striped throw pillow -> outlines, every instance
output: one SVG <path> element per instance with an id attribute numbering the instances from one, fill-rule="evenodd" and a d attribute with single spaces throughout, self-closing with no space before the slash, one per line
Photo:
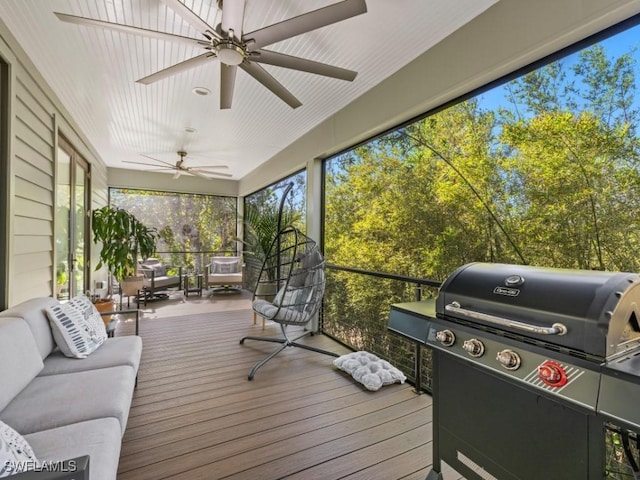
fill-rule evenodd
<path id="1" fill-rule="evenodd" d="M 99 313 L 86 296 L 78 296 L 66 303 L 52 306 L 45 309 L 49 319 L 53 335 L 57 345 L 65 356 L 75 358 L 85 358 L 99 347 L 107 338 L 106 328 Z"/>
<path id="2" fill-rule="evenodd" d="M 10 426 L 0 421 L 0 478 L 6 477 L 29 470 L 34 470 L 40 466 L 32 449 L 26 440 Z"/>

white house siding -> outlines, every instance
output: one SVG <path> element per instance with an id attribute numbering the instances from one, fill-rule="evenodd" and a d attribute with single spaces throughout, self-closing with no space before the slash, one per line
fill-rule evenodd
<path id="1" fill-rule="evenodd" d="M 8 138 L 9 168 L 7 173 L 9 181 L 8 208 L 8 237 L 0 240 L 8 244 L 8 270 L 2 273 L 7 286 L 7 307 L 35 296 L 52 296 L 54 287 L 55 243 L 54 203 L 55 195 L 55 163 L 58 132 L 63 134 L 91 165 L 92 179 L 92 208 L 104 205 L 107 200 L 107 170 L 81 135 L 68 114 L 0 20 L 0 55 L 9 66 L 9 134 Z M 92 259 L 97 254 L 92 249 Z"/>

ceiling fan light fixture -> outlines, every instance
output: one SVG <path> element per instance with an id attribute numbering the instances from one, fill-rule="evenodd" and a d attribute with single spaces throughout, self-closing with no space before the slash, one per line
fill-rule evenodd
<path id="1" fill-rule="evenodd" d="M 192 91 L 195 95 L 202 96 L 206 96 L 212 93 L 211 92 L 209 89 L 208 89 L 204 87 L 194 87 L 192 90 Z"/>
<path id="2" fill-rule="evenodd" d="M 222 42 L 215 47 L 217 56 L 220 61 L 225 64 L 231 66 L 236 66 L 242 63 L 245 57 L 245 52 L 241 47 L 230 42 Z"/>

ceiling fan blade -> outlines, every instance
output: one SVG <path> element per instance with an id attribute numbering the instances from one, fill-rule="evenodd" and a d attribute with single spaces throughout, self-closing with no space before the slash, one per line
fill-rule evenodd
<path id="1" fill-rule="evenodd" d="M 207 166 L 203 166 L 193 167 L 200 170 L 211 169 L 227 169 L 229 168 L 228 165 L 211 165 Z"/>
<path id="2" fill-rule="evenodd" d="M 213 179 L 212 178 L 197 171 L 192 169 L 188 169 L 187 172 L 188 173 L 192 175 L 196 176 L 209 180 Z"/>
<path id="3" fill-rule="evenodd" d="M 155 169 L 172 169 L 176 167 L 170 166 L 163 166 L 155 164 L 141 162 L 123 161 L 123 163 L 141 165 L 153 167 Z"/>
<path id="4" fill-rule="evenodd" d="M 296 108 L 302 105 L 300 101 L 280 83 L 263 68 L 259 64 L 251 62 L 243 62 L 240 67 L 262 84 L 286 103 L 292 108 Z"/>
<path id="5" fill-rule="evenodd" d="M 245 0 L 224 0 L 222 5 L 222 20 L 221 25 L 222 31 L 227 32 L 232 29 L 234 37 L 239 41 L 242 37 L 242 32 L 245 8 Z"/>
<path id="6" fill-rule="evenodd" d="M 220 109 L 230 109 L 232 104 L 236 73 L 237 71 L 237 66 L 232 66 L 220 63 L 221 69 L 220 101 Z"/>
<path id="7" fill-rule="evenodd" d="M 54 12 L 57 17 L 62 21 L 76 24 L 84 26 L 90 26 L 103 28 L 120 31 L 125 33 L 145 36 L 158 39 L 176 41 L 186 43 L 192 46 L 196 45 L 200 46 L 200 40 L 188 37 L 136 27 L 129 26 L 111 22 L 104 21 L 83 17 Z"/>
<path id="8" fill-rule="evenodd" d="M 214 28 L 207 24 L 203 19 L 181 2 L 178 0 L 162 0 L 164 3 L 201 34 L 205 35 L 205 33 L 212 34 L 219 39 L 221 38 Z"/>
<path id="9" fill-rule="evenodd" d="M 167 166 L 171 168 L 175 168 L 175 164 L 158 159 L 155 158 L 144 154 L 139 154 L 142 156 L 149 159 L 166 165 Z M 140 163 L 138 162 L 127 162 L 130 163 Z M 157 166 L 157 164 L 156 164 L 153 166 Z"/>
<path id="10" fill-rule="evenodd" d="M 210 61 L 211 58 L 215 58 L 215 54 L 211 52 L 207 52 L 169 67 L 137 80 L 138 83 L 147 85 L 189 69 L 202 65 Z"/>
<path id="11" fill-rule="evenodd" d="M 250 60 L 258 63 L 267 64 L 297 70 L 325 76 L 349 81 L 353 81 L 357 75 L 357 72 L 334 66 L 276 52 L 265 50 L 261 50 L 251 56 Z"/>
<path id="12" fill-rule="evenodd" d="M 298 108 L 302 103 L 288 90 L 279 82 L 274 78 L 266 70 L 256 63 L 250 62 L 243 62 L 239 65 L 242 69 L 266 87 L 288 105 L 292 108 Z"/>
<path id="13" fill-rule="evenodd" d="M 196 167 L 192 168 L 189 168 L 188 172 L 196 175 L 199 176 L 210 179 L 212 176 L 221 177 L 232 177 L 232 175 L 227 173 L 217 172 L 202 171 L 200 168 L 194 168 Z"/>
<path id="14" fill-rule="evenodd" d="M 243 35 L 242 40 L 248 43 L 248 50 L 253 51 L 268 45 L 338 22 L 361 14 L 366 13 L 367 9 L 365 0 L 344 0 L 340 2 L 263 28 Z"/>
<path id="15" fill-rule="evenodd" d="M 180 169 L 176 169 L 175 174 L 174 172 L 173 178 L 176 179 L 180 177 L 182 171 Z"/>

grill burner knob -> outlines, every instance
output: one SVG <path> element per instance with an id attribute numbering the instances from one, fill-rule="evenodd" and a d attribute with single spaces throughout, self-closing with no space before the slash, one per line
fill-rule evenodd
<path id="1" fill-rule="evenodd" d="M 483 343 L 479 340 L 474 338 L 467 340 L 463 343 L 463 349 L 472 357 L 480 357 L 484 354 L 485 348 Z"/>
<path id="2" fill-rule="evenodd" d="M 447 346 L 452 346 L 455 342 L 456 338 L 453 332 L 447 329 L 447 330 L 438 331 L 435 336 L 436 340 L 438 341 L 443 345 L 449 347 Z"/>
<path id="3" fill-rule="evenodd" d="M 556 362 L 547 360 L 538 367 L 537 375 L 540 380 L 547 385 L 555 387 L 560 387 L 566 385 L 568 379 L 563 367 Z"/>
<path id="4" fill-rule="evenodd" d="M 497 361 L 507 370 L 516 370 L 520 367 L 521 363 L 521 358 L 514 350 L 506 349 L 499 352 L 496 357 Z"/>

